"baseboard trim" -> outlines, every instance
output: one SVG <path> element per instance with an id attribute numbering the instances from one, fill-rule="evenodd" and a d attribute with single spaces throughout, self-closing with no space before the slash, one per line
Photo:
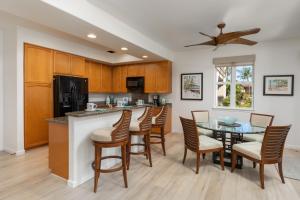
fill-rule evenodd
<path id="1" fill-rule="evenodd" d="M 22 150 L 16 151 L 9 148 L 5 148 L 4 151 L 12 155 L 16 154 L 14 155 L 18 156 L 23 155 L 25 154 L 25 150 L 24 149 Z"/>
<path id="2" fill-rule="evenodd" d="M 25 154 L 25 150 L 23 149 L 24 150 L 20 150 L 16 152 L 16 156 L 24 155 Z"/>

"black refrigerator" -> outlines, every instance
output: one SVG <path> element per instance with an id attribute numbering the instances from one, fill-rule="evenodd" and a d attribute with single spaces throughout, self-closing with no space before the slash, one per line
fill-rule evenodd
<path id="1" fill-rule="evenodd" d="M 54 92 L 54 117 L 58 117 L 65 116 L 65 113 L 70 112 L 86 110 L 86 105 L 88 102 L 88 79 L 86 78 L 81 78 L 65 76 L 54 76 L 53 88 Z"/>

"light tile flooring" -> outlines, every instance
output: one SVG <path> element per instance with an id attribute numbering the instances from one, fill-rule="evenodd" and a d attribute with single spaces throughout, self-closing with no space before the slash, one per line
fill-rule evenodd
<path id="1" fill-rule="evenodd" d="M 228 199 L 232 200 L 239 199 L 247 200 L 260 199 L 267 199 L 274 200 L 279 199 L 294 200 L 299 199 L 300 191 L 300 182 L 286 178 L 286 184 L 282 184 L 275 168 L 272 164 L 265 168 L 265 191 L 260 188 L 259 181 L 258 170 L 251 167 L 252 163 L 245 161 L 245 165 L 243 169 L 231 173 L 229 167 L 222 171 L 219 166 L 212 163 L 208 154 L 206 161 L 201 160 L 199 176 L 194 173 L 195 159 L 195 155 L 190 152 L 188 154 L 186 164 L 183 166 L 181 162 L 183 154 L 183 139 L 181 135 L 172 134 L 167 136 L 167 157 L 162 156 L 160 145 L 153 145 L 152 150 L 153 156 L 153 168 L 148 167 L 148 162 L 143 156 L 132 156 L 131 168 L 128 173 L 129 188 L 125 189 L 123 185 L 123 180 L 121 172 L 101 175 L 98 191 L 95 195 L 93 192 L 93 179 L 74 189 L 67 186 L 64 181 L 50 174 L 48 167 L 48 147 L 42 147 L 29 151 L 24 155 L 18 157 L 4 153 L 0 153 L 0 199 L 20 199 L 24 200 L 45 199 L 65 200 L 72 199 L 126 199 L 130 200 L 157 199 L 177 199 L 181 200 L 186 199 L 203 199 L 207 200 L 214 199 Z"/>

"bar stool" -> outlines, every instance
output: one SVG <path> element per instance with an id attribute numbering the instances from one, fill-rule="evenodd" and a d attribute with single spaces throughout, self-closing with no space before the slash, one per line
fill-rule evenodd
<path id="1" fill-rule="evenodd" d="M 164 127 L 165 126 L 168 109 L 168 107 L 167 106 L 163 106 L 158 114 L 152 118 L 152 128 L 159 128 L 160 130 L 160 136 L 152 134 L 150 134 L 150 138 L 153 138 L 160 139 L 160 141 L 150 141 L 150 144 L 161 144 L 162 146 L 163 151 L 163 155 L 166 156 L 165 144 L 165 140 Z"/>
<path id="2" fill-rule="evenodd" d="M 99 129 L 93 132 L 91 136 L 95 147 L 95 161 L 91 164 L 95 172 L 94 181 L 94 192 L 96 193 L 97 189 L 98 181 L 100 173 L 108 173 L 123 170 L 123 176 L 126 189 L 128 186 L 127 180 L 126 161 L 126 149 L 128 141 L 129 132 L 129 128 L 131 119 L 132 111 L 130 110 L 123 110 L 122 115 L 118 122 L 114 124 L 112 128 L 103 129 Z M 108 159 L 112 158 L 122 159 L 122 166 L 116 168 L 108 169 L 101 169 L 101 160 Z M 114 155 L 110 156 L 106 156 L 102 157 L 102 148 L 111 148 L 114 147 L 121 147 L 121 156 Z"/>
<path id="3" fill-rule="evenodd" d="M 130 155 L 146 155 L 146 158 L 149 159 L 150 167 L 152 167 L 151 151 L 150 146 L 150 134 L 151 130 L 152 112 L 152 107 L 148 106 L 145 109 L 144 113 L 136 120 L 138 121 L 132 121 L 129 130 L 128 150 L 127 153 L 128 153 L 127 160 L 127 168 L 129 171 L 130 159 Z M 136 136 L 143 137 L 144 143 L 131 143 L 131 140 L 132 136 Z M 144 147 L 144 151 L 134 152 L 130 151 L 132 146 L 142 146 Z"/>

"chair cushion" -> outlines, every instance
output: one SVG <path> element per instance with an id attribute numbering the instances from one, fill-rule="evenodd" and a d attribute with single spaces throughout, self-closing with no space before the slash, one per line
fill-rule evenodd
<path id="1" fill-rule="evenodd" d="M 200 150 L 207 150 L 211 149 L 222 148 L 223 146 L 222 142 L 217 140 L 204 135 L 200 135 L 199 138 L 199 144 L 200 142 L 199 146 Z"/>
<path id="2" fill-rule="evenodd" d="M 114 129 L 113 127 L 109 128 L 104 128 L 95 130 L 92 134 L 90 138 L 94 141 L 103 142 L 105 142 L 112 141 L 111 134 Z"/>
<path id="3" fill-rule="evenodd" d="M 205 135 L 211 137 L 213 137 L 213 131 L 211 130 L 206 129 L 198 127 L 197 126 L 198 133 L 201 135 Z"/>
<path id="4" fill-rule="evenodd" d="M 250 142 L 258 142 L 262 143 L 263 142 L 264 134 L 244 134 L 243 136 L 243 140 Z"/>
<path id="5" fill-rule="evenodd" d="M 234 144 L 232 149 L 238 152 L 242 153 L 252 158 L 254 158 L 258 160 L 261 160 L 261 149 L 262 143 L 258 142 L 245 142 L 247 143 Z"/>
<path id="6" fill-rule="evenodd" d="M 129 131 L 140 131 L 139 123 L 142 121 L 136 120 L 132 120 L 130 124 Z"/>

